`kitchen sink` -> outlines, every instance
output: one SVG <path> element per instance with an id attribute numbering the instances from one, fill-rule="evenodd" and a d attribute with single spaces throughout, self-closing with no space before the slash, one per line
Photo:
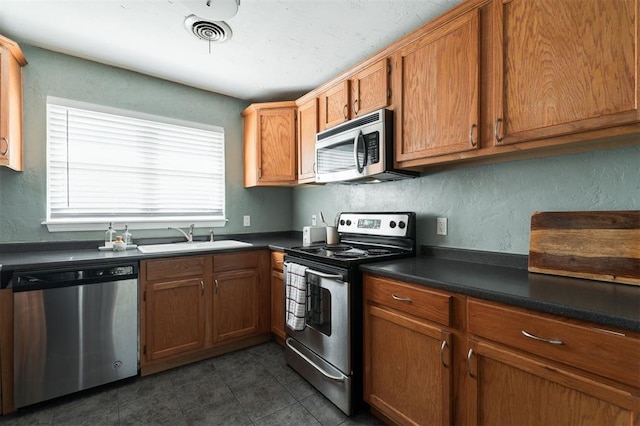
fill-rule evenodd
<path id="1" fill-rule="evenodd" d="M 220 241 L 187 242 L 147 245 L 140 245 L 136 248 L 143 253 L 160 253 L 198 251 L 218 250 L 253 246 L 251 245 L 253 244 L 235 240 L 218 240 Z"/>

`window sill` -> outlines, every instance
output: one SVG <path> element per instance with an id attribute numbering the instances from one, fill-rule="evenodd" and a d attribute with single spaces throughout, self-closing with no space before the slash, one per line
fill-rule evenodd
<path id="1" fill-rule="evenodd" d="M 178 218 L 162 217 L 152 219 L 144 218 L 119 218 L 114 220 L 109 218 L 95 219 L 55 219 L 42 222 L 42 225 L 46 225 L 49 232 L 97 231 L 102 230 L 106 230 L 111 222 L 113 223 L 113 228 L 117 230 L 122 229 L 127 225 L 129 230 L 155 229 L 165 229 L 169 227 L 189 227 L 192 223 L 197 228 L 203 228 L 224 227 L 228 219 L 221 217 L 182 217 Z"/>

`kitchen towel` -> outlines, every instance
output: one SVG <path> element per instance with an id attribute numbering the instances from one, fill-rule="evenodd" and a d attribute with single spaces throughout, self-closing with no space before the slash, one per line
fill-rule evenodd
<path id="1" fill-rule="evenodd" d="M 285 288 L 286 294 L 286 323 L 288 327 L 295 331 L 303 330 L 305 326 L 307 288 L 306 275 L 307 267 L 294 263 L 286 263 L 286 284 Z"/>

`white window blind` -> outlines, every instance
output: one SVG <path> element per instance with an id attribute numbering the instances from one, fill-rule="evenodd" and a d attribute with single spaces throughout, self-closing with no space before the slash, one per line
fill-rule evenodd
<path id="1" fill-rule="evenodd" d="M 47 98 L 47 140 L 48 144 L 47 171 L 47 222 L 64 221 L 121 221 L 136 222 L 180 219 L 189 220 L 224 220 L 225 192 L 224 134 L 223 128 L 184 122 L 119 110 L 113 110 L 85 104 L 80 108 L 77 103 L 56 98 Z"/>

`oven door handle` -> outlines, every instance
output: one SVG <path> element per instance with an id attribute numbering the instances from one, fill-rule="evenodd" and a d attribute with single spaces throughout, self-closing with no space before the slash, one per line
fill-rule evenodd
<path id="1" fill-rule="evenodd" d="M 307 272 L 313 275 L 316 275 L 322 278 L 336 280 L 343 281 L 343 275 L 339 274 L 328 274 L 314 270 L 310 269 L 307 269 Z"/>
<path id="2" fill-rule="evenodd" d="M 320 277 L 323 278 L 335 280 L 343 281 L 344 278 L 342 274 L 329 274 L 321 272 L 311 269 L 307 268 L 306 272 Z M 284 262 L 284 266 L 288 267 L 291 263 L 289 262 Z"/>
<path id="3" fill-rule="evenodd" d="M 326 372 L 319 366 L 306 356 L 291 345 L 289 342 L 292 339 L 289 337 L 285 341 L 288 348 L 290 349 L 303 359 L 325 377 L 330 380 L 334 381 L 345 382 L 345 377 L 331 375 Z"/>

